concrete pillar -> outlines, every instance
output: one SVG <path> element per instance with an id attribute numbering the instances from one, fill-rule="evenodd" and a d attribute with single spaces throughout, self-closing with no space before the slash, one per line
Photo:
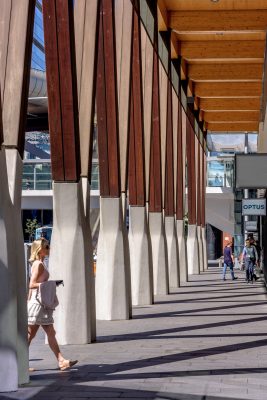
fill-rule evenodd
<path id="1" fill-rule="evenodd" d="M 126 290 L 127 290 L 129 309 L 129 318 L 133 317 L 132 316 L 132 305 L 131 280 L 130 259 L 130 255 L 129 240 L 128 231 L 129 225 L 128 227 L 129 222 L 128 205 L 128 200 L 125 192 L 121 192 L 122 205 L 123 219 L 123 234 L 124 242 L 125 262 L 126 282 L 127 286 Z"/>
<path id="2" fill-rule="evenodd" d="M 122 320 L 129 319 L 130 312 L 129 297 L 127 291 L 128 283 L 127 281 L 128 271 L 126 247 L 127 243 L 126 231 L 123 220 L 122 203 L 122 198 L 108 198 L 100 197 L 100 228 L 98 244 L 98 253 L 96 277 L 96 313 L 97 319 L 104 320 Z"/>
<path id="3" fill-rule="evenodd" d="M 93 255 L 92 238 L 90 222 L 90 185 L 87 177 L 83 177 L 81 180 L 83 196 L 83 203 L 85 219 L 85 243 L 88 247 L 89 263 L 89 270 L 87 275 L 86 273 L 86 278 L 87 292 L 91 296 L 88 305 L 88 317 L 87 317 L 90 322 L 90 326 L 89 327 L 91 335 L 91 342 L 94 342 L 96 339 L 96 320 L 95 297 L 95 280 L 93 268 Z"/>
<path id="4" fill-rule="evenodd" d="M 17 346 L 17 351 L 19 375 L 19 384 L 24 384 L 29 382 L 29 373 L 28 369 L 29 365 L 27 329 L 27 297 L 26 274 L 24 259 L 24 243 L 21 219 L 21 198 L 22 182 L 23 162 L 19 153 L 16 149 L 6 149 L 6 160 L 8 183 L 12 212 L 12 224 L 13 248 L 16 247 L 15 255 L 16 259 L 15 263 L 16 267 L 15 267 L 17 287 L 17 327 L 18 331 Z"/>
<path id="5" fill-rule="evenodd" d="M 198 249 L 197 230 L 197 226 L 195 225 L 188 225 L 188 229 L 187 248 L 187 253 L 188 271 L 188 275 L 195 274 L 199 274 L 200 271 L 199 266 L 199 254 Z"/>
<path id="6" fill-rule="evenodd" d="M 208 270 L 208 266 L 207 251 L 206 233 L 206 227 L 201 226 L 202 233 L 202 237 L 203 253 L 203 262 L 204 270 Z"/>
<path id="7" fill-rule="evenodd" d="M 5 150 L 0 150 L 0 361 L 0 392 L 7 392 L 16 391 L 18 387 L 17 341 L 17 291 L 16 272 L 15 268 L 16 264 L 16 259 L 14 249 L 16 245 L 16 239 L 13 230 L 13 226 L 12 207 L 9 194 Z"/>
<path id="8" fill-rule="evenodd" d="M 182 220 L 177 220 L 176 223 L 177 230 L 178 250 L 178 259 L 180 280 L 180 284 L 188 281 L 187 261 L 186 248 L 185 238 L 184 229 L 184 221 Z"/>
<path id="9" fill-rule="evenodd" d="M 57 334 L 57 338 L 60 344 L 85 344 L 91 342 L 91 334 L 90 299 L 91 297 L 89 279 L 91 275 L 91 267 L 88 240 L 86 236 L 88 233 L 88 225 L 85 219 L 82 183 L 72 183 L 62 182 L 53 184 L 54 203 L 53 207 L 54 217 L 49 267 L 52 279 L 64 279 L 64 287 L 60 286 L 57 290 L 59 305 L 55 312 L 55 327 Z"/>
<path id="10" fill-rule="evenodd" d="M 204 267 L 203 250 L 202 232 L 202 227 L 198 225 L 197 228 L 197 238 L 198 244 L 199 262 L 199 268 L 200 272 L 202 272 L 204 271 Z"/>
<path id="11" fill-rule="evenodd" d="M 152 256 L 149 241 L 146 207 L 140 207 L 130 206 L 129 211 L 129 242 L 131 266 L 131 272 L 132 304 L 137 306 L 144 305 L 151 305 L 153 301 L 153 281 L 152 260 Z"/>
<path id="12" fill-rule="evenodd" d="M 165 227 L 167 247 L 168 262 L 169 288 L 176 288 L 180 286 L 179 272 L 179 268 L 178 261 L 179 261 L 178 254 L 178 245 L 176 229 L 176 218 L 173 216 L 165 216 Z"/>
<path id="13" fill-rule="evenodd" d="M 149 228 L 151 244 L 152 253 L 153 271 L 153 279 L 154 295 L 161 295 L 168 294 L 168 289 L 169 285 L 168 280 L 168 266 L 167 249 L 165 231 L 164 227 L 163 220 L 162 212 L 149 212 Z"/>

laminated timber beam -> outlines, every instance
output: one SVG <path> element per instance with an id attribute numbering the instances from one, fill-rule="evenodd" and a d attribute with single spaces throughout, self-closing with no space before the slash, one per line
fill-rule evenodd
<path id="1" fill-rule="evenodd" d="M 223 11 L 219 10 L 215 12 L 214 11 L 172 11 L 168 12 L 169 28 L 180 32 L 197 31 L 203 31 L 207 32 L 214 31 L 226 31 L 259 30 L 266 30 L 267 13 L 267 9 L 257 10 L 231 10 Z"/>
<path id="2" fill-rule="evenodd" d="M 168 14 L 164 0 L 158 0 L 157 6 L 158 24 L 158 30 L 161 31 L 167 31 L 168 29 Z"/>
<path id="3" fill-rule="evenodd" d="M 231 122 L 227 123 L 225 122 L 217 123 L 212 122 L 208 123 L 205 123 L 206 129 L 210 131 L 221 132 L 228 132 L 230 131 L 235 132 L 258 131 L 259 129 L 259 123 L 257 122 Z"/>
<path id="4" fill-rule="evenodd" d="M 243 110 L 247 111 L 252 110 L 258 111 L 260 109 L 261 101 L 260 97 L 256 98 L 252 97 L 252 98 L 199 98 L 199 108 L 205 111 L 212 110 L 217 111 L 230 110 L 234 111 L 235 110 Z"/>
<path id="5" fill-rule="evenodd" d="M 209 64 L 187 64 L 187 72 L 188 78 L 194 81 L 254 81 L 262 81 L 263 73 L 263 64 L 234 64 L 230 63 L 224 64 L 219 63 Z"/>
<path id="6" fill-rule="evenodd" d="M 165 0 L 166 7 L 170 10 L 184 11 L 195 10 L 212 10 L 216 11 L 221 10 L 234 10 L 232 9 L 240 10 L 267 9 L 267 5 L 266 0 L 237 0 L 239 1 L 233 0 L 224 0 L 220 2 L 213 3 L 209 0 L 178 0 L 180 1 L 174 0 Z"/>
<path id="7" fill-rule="evenodd" d="M 202 116 L 205 121 L 209 123 L 210 122 L 230 122 L 228 121 L 235 122 L 259 122 L 260 116 L 260 112 L 258 111 L 208 111 L 206 112 L 202 112 Z"/>
<path id="8" fill-rule="evenodd" d="M 174 32 L 178 41 L 234 41 L 232 40 L 241 41 L 258 41 L 265 40 L 266 34 L 264 30 L 262 31 L 247 31 L 231 32 L 227 31 L 213 32 Z"/>
<path id="9" fill-rule="evenodd" d="M 180 55 L 187 60 L 196 59 L 241 59 L 246 58 L 251 59 L 264 60 L 265 44 L 265 40 L 259 41 L 238 41 L 234 40 L 232 41 L 220 41 L 186 42 L 180 42 Z"/>
<path id="10" fill-rule="evenodd" d="M 210 98 L 215 97 L 260 97 L 262 90 L 262 86 L 261 82 L 226 82 L 228 83 L 220 82 L 195 82 L 194 87 L 194 95 L 198 97 L 205 97 Z"/>

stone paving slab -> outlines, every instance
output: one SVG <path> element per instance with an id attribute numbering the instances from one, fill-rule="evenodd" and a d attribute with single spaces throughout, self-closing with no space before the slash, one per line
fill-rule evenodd
<path id="1" fill-rule="evenodd" d="M 133 311 L 133 319 L 129 321 L 98 321 L 97 326 L 97 343 L 80 346 L 62 346 L 62 350 L 66 357 L 79 360 L 79 364 L 70 371 L 62 372 L 58 370 L 53 355 L 44 341 L 44 336 L 41 330 L 30 349 L 30 365 L 36 369 L 31 376 L 31 382 L 17 392 L 0 396 L 1 400 L 13 399 L 18 400 L 54 400 L 105 399 L 204 400 L 240 399 L 267 400 L 267 315 L 266 292 L 263 282 L 258 281 L 252 285 L 245 284 L 243 272 L 237 272 L 239 279 L 233 282 L 229 280 L 222 282 L 220 268 L 211 268 L 208 272 L 203 273 L 199 276 L 191 276 L 189 282 L 181 288 L 172 290 L 170 296 L 157 296 L 155 306 L 135 307 Z"/>

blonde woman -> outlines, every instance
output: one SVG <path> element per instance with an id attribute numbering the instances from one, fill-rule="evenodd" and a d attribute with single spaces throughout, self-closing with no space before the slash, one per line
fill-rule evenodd
<path id="1" fill-rule="evenodd" d="M 56 333 L 54 329 L 53 310 L 51 309 L 45 309 L 40 303 L 37 298 L 40 284 L 47 281 L 49 278 L 49 273 L 44 264 L 45 257 L 49 255 L 49 244 L 47 240 L 43 238 L 33 241 L 31 248 L 31 253 L 30 262 L 32 263 L 31 270 L 31 277 L 29 285 L 28 310 L 28 340 L 29 346 L 41 325 L 47 335 L 49 345 L 57 359 L 60 370 L 65 370 L 71 367 L 77 363 L 77 361 L 66 360 L 61 354 L 55 335 Z"/>

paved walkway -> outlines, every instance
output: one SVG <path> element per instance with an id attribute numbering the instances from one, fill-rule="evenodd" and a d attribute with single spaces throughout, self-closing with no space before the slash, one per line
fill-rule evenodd
<path id="1" fill-rule="evenodd" d="M 192 277 L 186 286 L 172 292 L 169 296 L 158 297 L 154 306 L 134 308 L 132 320 L 123 322 L 98 322 L 98 343 L 84 346 L 66 346 L 63 350 L 67 357 L 79 359 L 78 367 L 69 372 L 59 372 L 56 368 L 56 364 L 41 334 L 34 342 L 30 351 L 31 365 L 37 370 L 32 374 L 30 385 L 11 395 L 0 397 L 2 399 L 25 399 L 52 400 L 125 398 L 130 399 L 179 399 L 183 400 L 258 399 L 267 399 L 267 316 L 266 293 L 262 282 L 247 285 L 243 278 L 243 273 L 238 272 L 239 279 L 233 282 L 228 279 L 225 283 L 221 279 L 221 270 L 212 267 L 208 272 Z"/>

